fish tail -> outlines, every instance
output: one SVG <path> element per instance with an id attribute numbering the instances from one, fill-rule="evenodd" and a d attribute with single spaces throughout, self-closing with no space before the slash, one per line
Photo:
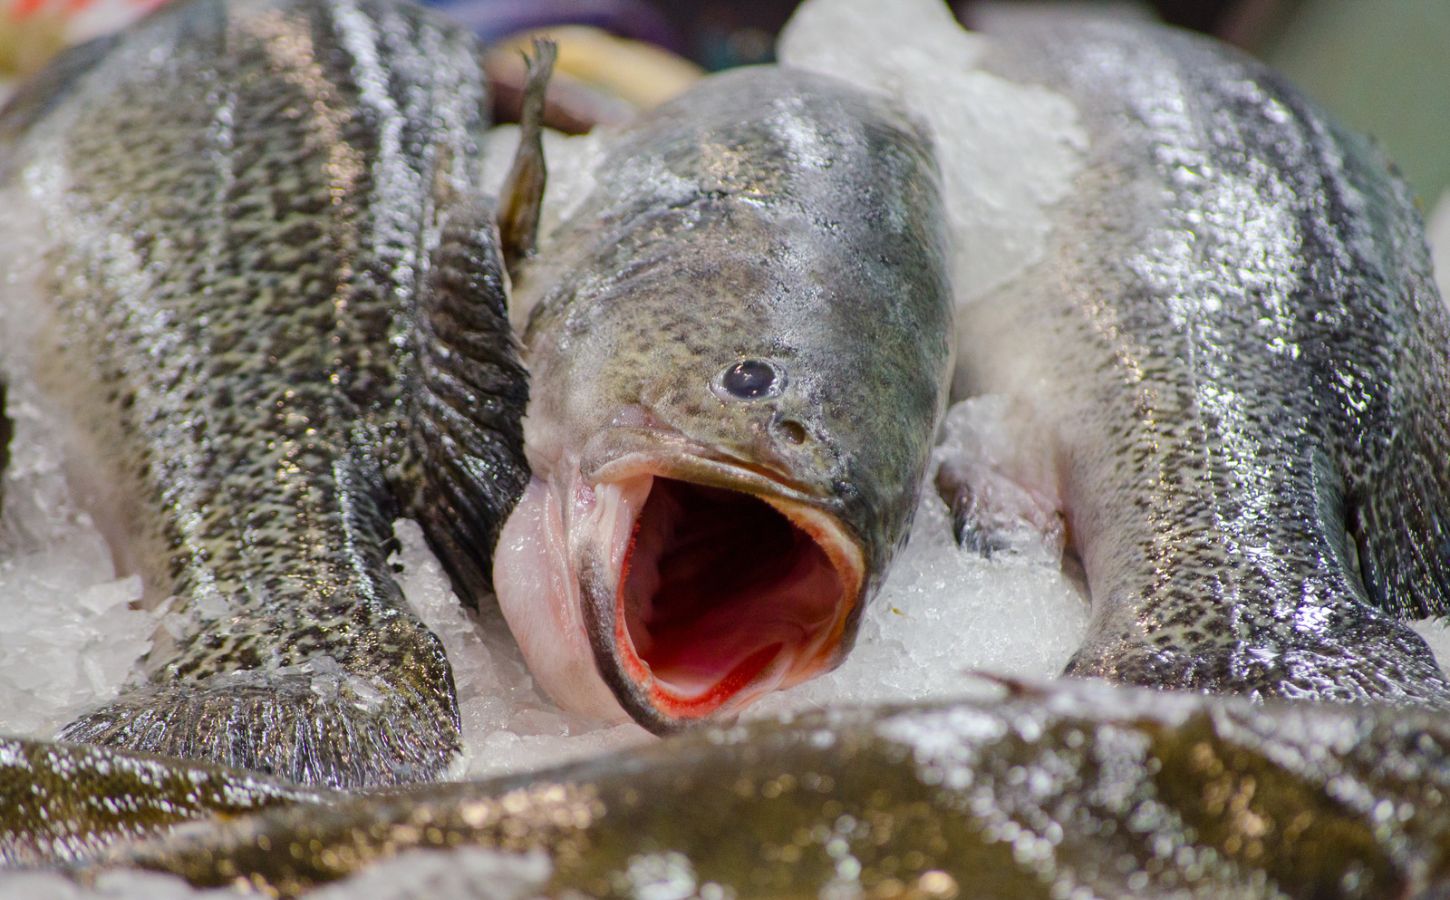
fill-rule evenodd
<path id="1" fill-rule="evenodd" d="M 305 636 L 290 641 L 291 657 L 276 651 L 270 661 L 250 665 L 244 660 L 278 650 L 259 644 L 249 630 L 233 645 L 213 628 L 185 641 L 148 679 L 63 728 L 60 739 L 202 761 L 274 775 L 295 784 L 346 789 L 391 786 L 433 780 L 444 774 L 460 749 L 460 727 L 452 672 L 438 640 L 409 615 L 360 625 L 372 653 L 336 640 L 312 647 Z M 282 634 L 298 635 L 299 629 L 283 629 Z"/>
<path id="2" fill-rule="evenodd" d="M 443 775 L 460 748 L 456 710 L 434 699 L 396 686 L 381 687 L 350 677 L 235 673 L 213 684 L 184 682 L 149 683 L 70 723 L 57 735 L 61 740 L 205 761 L 272 775 L 292 783 L 347 789 L 391 786 L 435 780 Z"/>

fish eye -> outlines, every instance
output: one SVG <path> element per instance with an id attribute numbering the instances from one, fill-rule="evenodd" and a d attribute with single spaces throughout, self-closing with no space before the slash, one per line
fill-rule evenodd
<path id="1" fill-rule="evenodd" d="M 784 380 L 782 374 L 770 362 L 754 359 L 745 359 L 727 366 L 716 379 L 716 393 L 727 399 L 751 400 L 778 395 Z"/>

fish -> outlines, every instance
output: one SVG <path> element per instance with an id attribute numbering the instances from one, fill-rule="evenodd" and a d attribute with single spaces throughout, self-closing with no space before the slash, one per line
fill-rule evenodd
<path id="1" fill-rule="evenodd" d="M 519 426 L 528 388 L 506 316 L 505 274 L 493 208 L 479 182 L 488 97 L 478 46 L 470 35 L 410 5 L 382 0 L 185 0 L 120 33 L 71 50 L 26 87 L 0 114 L 0 171 L 12 277 L 3 301 L 14 348 L 6 372 L 34 379 L 77 433 L 78 478 L 122 571 L 142 574 L 146 604 L 171 603 L 137 681 L 61 730 L 66 740 L 222 763 L 308 785 L 353 788 L 435 779 L 450 766 L 461 744 L 455 686 L 442 646 L 406 605 L 390 565 L 395 517 L 416 517 L 464 596 L 489 595 L 493 543 L 527 476 Z"/>
<path id="2" fill-rule="evenodd" d="M 197 822 L 148 840 L 122 843 L 70 870 L 82 882 L 119 866 L 176 874 L 199 888 L 240 884 L 272 896 L 295 897 L 414 850 L 488 849 L 521 861 L 543 858 L 518 896 L 639 896 L 667 884 L 679 895 L 775 896 L 832 893 L 929 896 L 1014 896 L 1378 897 L 1430 895 L 1450 884 L 1450 733 L 1444 711 L 1210 696 L 1065 678 L 1054 682 L 1008 682 L 973 699 L 815 711 L 792 720 L 706 725 L 646 746 L 524 777 L 418 786 L 394 794 L 277 805 L 235 818 Z"/>
<path id="3" fill-rule="evenodd" d="M 1378 147 L 1334 121 L 1274 71 L 1223 45 L 1154 24 L 1025 15 L 1000 19 L 984 67 L 1002 77 L 1055 92 L 1073 103 L 1089 143 L 1068 197 L 1049 211 L 1053 229 L 1041 262 L 1008 285 L 960 308 L 958 392 L 1001 400 L 976 426 L 1009 434 L 1014 451 L 997 461 L 966 452 L 944 462 L 937 481 L 969 546 L 1006 546 L 1013 525 L 1061 523 L 1092 600 L 1088 635 L 1067 666 L 1068 674 L 1157 687 L 1350 702 L 1445 703 L 1447 680 L 1425 642 L 1404 620 L 1450 611 L 1450 322 L 1432 279 L 1422 226 L 1410 192 Z"/>
<path id="4" fill-rule="evenodd" d="M 756 698 L 834 667 L 850 649 L 862 613 L 905 537 L 945 399 L 951 363 L 951 295 L 946 272 L 939 175 L 923 130 L 889 102 L 831 78 L 764 66 L 712 76 L 606 138 L 591 190 L 518 267 L 511 299 L 532 384 L 523 437 L 532 477 L 501 535 L 494 563 L 499 604 L 535 678 L 560 706 L 604 719 L 633 720 L 658 734 L 738 711 Z"/>
<path id="5" fill-rule="evenodd" d="M 348 795 L 323 788 L 302 786 L 259 773 L 221 767 L 210 763 L 118 750 L 108 747 L 20 738 L 0 738 L 0 868 L 50 868 L 95 857 L 121 841 L 162 834 L 169 826 L 196 819 L 236 817 L 271 807 L 339 802 Z"/>

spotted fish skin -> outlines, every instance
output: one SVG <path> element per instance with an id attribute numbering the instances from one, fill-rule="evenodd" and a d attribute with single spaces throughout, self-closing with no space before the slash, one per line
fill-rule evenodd
<path id="1" fill-rule="evenodd" d="M 337 802 L 343 796 L 326 790 L 298 786 L 258 774 L 158 756 L 122 753 L 102 747 L 0 737 L 0 865 L 7 867 L 48 866 L 90 858 L 123 839 L 151 836 L 178 822 L 213 816 L 238 816 L 272 806 Z"/>
<path id="2" fill-rule="evenodd" d="M 492 541 L 524 480 L 519 420 L 527 392 L 505 319 L 503 278 L 491 212 L 477 200 L 487 93 L 473 38 L 411 6 L 379 0 L 193 0 L 162 11 L 114 40 L 73 52 L 17 99 L 0 120 L 0 174 L 12 211 L 28 207 L 46 244 L 37 302 L 14 290 L 8 317 L 34 320 L 33 358 L 20 360 L 80 426 L 119 496 L 97 512 L 124 563 L 142 573 L 150 601 L 177 598 L 146 662 L 147 679 L 63 730 L 68 739 L 212 760 L 308 783 L 347 787 L 415 781 L 440 775 L 460 745 L 451 670 L 438 641 L 406 607 L 388 562 L 395 516 L 417 516 L 463 592 L 475 599 L 488 589 Z"/>
<path id="3" fill-rule="evenodd" d="M 1407 190 L 1375 147 L 1336 125 L 1277 75 L 1226 47 L 1155 25 L 1026 18 L 1003 24 L 989 68 L 1013 80 L 1043 86 L 1073 101 L 1090 140 L 1070 198 L 1053 210 L 1055 229 L 1043 263 L 1003 291 L 963 310 L 961 363 L 969 391 L 1002 395 L 1034 439 L 1023 444 L 1058 481 L 1040 489 L 1060 501 L 1073 548 L 1083 563 L 1094 609 L 1088 635 L 1068 672 L 1146 685 L 1338 700 L 1444 701 L 1450 690 L 1427 646 L 1398 616 L 1450 610 L 1450 532 L 1443 518 L 1450 501 L 1450 325 L 1431 278 L 1422 228 Z M 946 485 L 958 502 L 972 492 Z"/>
<path id="4" fill-rule="evenodd" d="M 539 895 L 639 896 L 643 885 L 667 879 L 689 896 L 711 884 L 738 896 L 813 895 L 826 889 L 884 894 L 914 889 L 924 896 L 1017 896 L 1359 897 L 1416 896 L 1445 887 L 1450 876 L 1450 736 L 1442 714 L 1397 708 L 1243 700 L 1063 681 L 1039 686 L 1012 684 L 1004 696 L 939 704 L 826 711 L 795 720 L 703 729 L 646 747 L 523 778 L 422 787 L 400 797 L 350 799 L 334 805 L 282 808 L 117 849 L 107 862 L 177 873 L 200 887 L 245 881 L 270 893 L 292 897 L 411 849 L 481 847 L 512 853 L 543 852 L 552 863 Z"/>
<path id="5" fill-rule="evenodd" d="M 561 704 L 598 717 L 631 718 L 659 733 L 735 712 L 765 692 L 797 683 L 840 663 L 907 530 L 945 398 L 950 368 L 951 310 L 939 176 L 931 147 L 918 124 L 888 102 L 835 79 L 785 68 L 752 67 L 716 75 L 606 137 L 593 184 L 514 279 L 515 317 L 531 309 L 524 335 L 532 392 L 525 428 L 533 479 L 505 529 L 497 559 L 500 605 L 538 681 Z M 766 380 L 737 394 L 726 379 L 752 369 Z"/>

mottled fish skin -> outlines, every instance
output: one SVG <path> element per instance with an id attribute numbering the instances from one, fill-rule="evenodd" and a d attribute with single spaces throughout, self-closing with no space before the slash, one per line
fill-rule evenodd
<path id="1" fill-rule="evenodd" d="M 234 817 L 277 805 L 338 803 L 344 795 L 290 784 L 267 776 L 165 757 L 121 752 L 94 746 L 5 738 L 0 740 L 0 867 L 52 866 L 92 857 L 125 839 L 150 836 L 180 822 L 209 817 Z"/>
<path id="2" fill-rule="evenodd" d="M 1450 886 L 1450 732 L 1442 715 L 1390 707 L 1248 701 L 1065 681 L 1050 685 L 1012 687 L 1003 699 L 814 713 L 795 720 L 696 730 L 644 748 L 519 779 L 423 787 L 402 798 L 359 798 L 323 808 L 295 807 L 204 826 L 115 852 L 111 863 L 175 872 L 198 886 L 244 882 L 273 894 L 291 897 L 413 848 L 477 847 L 548 854 L 553 870 L 539 895 L 640 896 L 666 880 L 684 896 L 720 889 L 733 896 L 814 896 L 822 892 L 990 897 L 1414 897 Z"/>
<path id="3" fill-rule="evenodd" d="M 1450 502 L 1450 326 L 1431 278 L 1422 227 L 1406 188 L 1373 145 L 1336 125 L 1273 72 L 1224 46 L 1154 25 L 1025 17 L 1003 25 L 989 67 L 1009 78 L 1055 90 L 1075 103 L 1091 145 L 1069 198 L 1053 211 L 1055 229 L 1042 264 L 1002 291 L 961 311 L 961 362 L 968 391 L 1004 395 L 1015 421 L 1034 423 L 1022 445 L 1059 479 L 1042 491 L 1060 500 L 1072 546 L 1083 563 L 1094 609 L 1087 639 L 1068 666 L 1069 673 L 1154 686 L 1334 700 L 1446 701 L 1450 690 L 1428 647 L 1398 616 L 1450 611 L 1450 532 L 1443 521 Z M 947 483 L 947 495 L 969 506 L 973 486 Z"/>
<path id="4" fill-rule="evenodd" d="M 610 137 L 592 189 L 516 277 L 514 302 L 533 312 L 524 338 L 532 392 L 524 442 L 536 477 L 506 529 L 497 560 L 500 602 L 537 678 L 561 703 L 598 714 L 628 714 L 657 732 L 736 708 L 759 693 L 834 666 L 850 648 L 860 614 L 905 534 L 945 395 L 951 322 L 937 168 L 919 128 L 885 102 L 832 79 L 774 67 L 718 74 Z M 814 540 L 846 587 L 828 625 L 799 625 L 771 657 L 768 617 L 797 603 L 783 588 L 770 610 L 749 610 L 750 599 L 704 604 L 709 612 L 674 612 L 676 597 L 727 582 L 757 580 L 757 597 L 797 570 L 770 572 Z M 768 660 L 758 678 L 744 662 L 699 699 L 688 688 L 675 692 L 664 656 L 692 657 L 709 640 L 738 641 L 738 656 Z M 753 398 L 731 396 L 726 370 L 741 363 L 768 368 L 775 381 Z M 691 549 L 706 575 L 692 580 L 668 570 L 678 545 L 724 545 L 733 539 L 736 550 L 711 563 L 708 550 Z M 649 564 L 660 582 L 697 586 L 650 591 L 637 621 L 624 583 Z M 656 502 L 679 518 L 675 530 L 654 529 Z M 794 536 L 746 545 L 775 521 Z M 546 590 L 527 572 L 543 568 L 553 580 Z M 510 589 L 506 569 L 528 583 Z"/>
<path id="5" fill-rule="evenodd" d="M 40 305 L 9 316 L 35 319 L 35 376 L 82 427 L 120 498 L 97 512 L 124 564 L 142 572 L 149 600 L 176 599 L 146 663 L 147 679 L 62 731 L 67 739 L 218 761 L 307 783 L 347 787 L 426 780 L 442 773 L 460 745 L 452 675 L 441 646 L 405 605 L 388 563 L 395 516 L 416 516 L 463 593 L 475 599 L 489 588 L 489 558 L 499 525 L 526 478 L 518 421 L 527 393 L 504 313 L 504 283 L 492 214 L 477 198 L 487 94 L 473 38 L 408 5 L 380 0 L 188 0 L 154 15 L 115 40 L 75 51 L 19 96 L 0 120 L 0 168 L 13 227 L 31 227 L 47 244 Z M 25 205 L 38 217 L 28 226 L 15 224 Z"/>

